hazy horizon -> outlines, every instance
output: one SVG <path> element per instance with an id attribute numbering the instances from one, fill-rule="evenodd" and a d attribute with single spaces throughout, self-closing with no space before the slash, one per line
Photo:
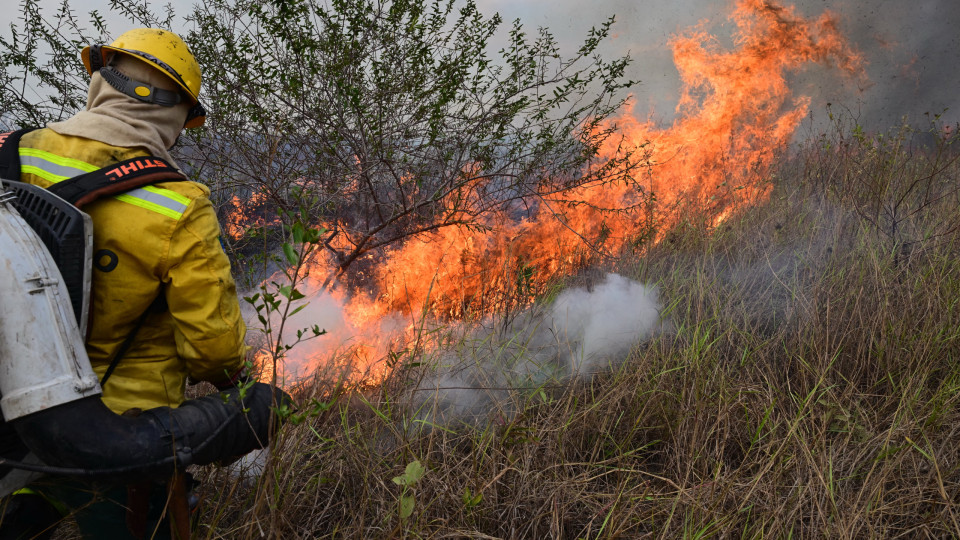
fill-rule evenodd
<path id="1" fill-rule="evenodd" d="M 960 2 L 953 0 L 928 0 L 906 3 L 896 0 L 784 0 L 809 18 L 829 9 L 838 15 L 842 33 L 864 54 L 869 82 L 860 88 L 860 82 L 846 79 L 837 71 L 817 65 L 791 76 L 793 92 L 812 97 L 811 112 L 816 117 L 823 117 L 826 102 L 851 111 L 870 129 L 881 129 L 895 125 L 906 115 L 913 124 L 925 123 L 924 113 L 943 114 L 943 120 L 951 125 L 960 121 Z M 628 53 L 634 59 L 627 76 L 640 82 L 631 89 L 637 116 L 668 124 L 672 120 L 679 93 L 679 78 L 667 42 L 674 35 L 701 22 L 727 46 L 732 25 L 727 19 L 735 0 L 630 1 L 624 0 L 600 0 L 585 13 L 580 2 L 528 0 L 521 2 L 501 0 L 478 0 L 481 11 L 488 15 L 498 11 L 505 19 L 504 29 L 518 17 L 531 33 L 541 26 L 550 28 L 567 54 L 574 52 L 590 27 L 598 25 L 611 15 L 617 15 L 612 37 L 601 51 L 608 58 Z M 97 9 L 107 19 L 107 26 L 115 36 L 130 26 L 126 20 L 110 12 L 107 0 L 85 1 L 83 10 Z M 195 0 L 172 0 L 159 5 L 170 4 L 182 23 Z M 9 37 L 9 25 L 20 12 L 19 5 L 15 12 L 0 12 L 0 32 Z M 51 12 L 58 2 L 51 0 L 40 0 Z M 89 18 L 82 12 L 73 4 L 81 20 Z"/>

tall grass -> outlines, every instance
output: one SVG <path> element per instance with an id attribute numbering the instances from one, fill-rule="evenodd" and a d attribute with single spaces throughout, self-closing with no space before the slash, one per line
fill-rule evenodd
<path id="1" fill-rule="evenodd" d="M 378 390 L 338 395 L 318 417 L 288 428 L 259 481 L 241 480 L 222 469 L 207 469 L 198 535 L 213 538 L 395 538 L 619 538 L 954 537 L 960 535 L 960 303 L 960 149 L 942 137 L 916 147 L 917 135 L 907 128 L 871 137 L 857 128 L 843 127 L 814 139 L 786 157 L 774 177 L 770 201 L 733 216 L 713 230 L 679 225 L 640 259 L 621 261 L 619 272 L 658 286 L 672 330 L 638 345 L 601 374 L 496 393 L 472 422 L 427 414 L 412 377 L 427 368 L 400 369 Z M 332 386 L 321 378 L 302 390 L 300 398 L 330 399 Z M 414 461 L 425 467 L 421 478 L 406 468 Z M 406 361 L 430 364 L 430 353 Z"/>
<path id="2" fill-rule="evenodd" d="M 320 414 L 298 425 L 287 425 L 273 455 L 265 457 L 262 476 L 237 477 L 236 470 L 211 467 L 197 471 L 204 481 L 196 535 L 201 538 L 936 538 L 960 536 L 960 150 L 937 129 L 922 135 L 907 127 L 869 137 L 856 127 L 839 123 L 831 133 L 815 137 L 786 157 L 773 177 L 769 202 L 743 211 L 710 230 L 685 221 L 641 257 L 621 261 L 618 272 L 659 287 L 668 329 L 590 377 L 489 378 L 495 385 L 469 390 L 471 405 L 441 411 L 423 383 L 444 356 L 442 349 L 409 357 L 380 388 L 343 394 L 332 377 L 318 376 L 298 390 L 301 401 L 321 401 Z M 518 354 L 510 335 L 487 335 L 483 348 L 461 340 L 447 347 Z"/>

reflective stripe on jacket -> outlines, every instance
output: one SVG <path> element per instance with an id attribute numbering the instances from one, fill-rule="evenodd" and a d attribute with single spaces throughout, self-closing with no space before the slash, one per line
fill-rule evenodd
<path id="1" fill-rule="evenodd" d="M 219 225 L 206 186 L 190 181 L 158 183 L 92 202 L 84 207 L 94 223 L 94 266 L 87 350 L 94 370 L 102 377 L 114 353 L 142 315 L 162 290 L 168 304 L 167 312 L 148 315 L 132 346 L 104 386 L 103 402 L 118 414 L 135 407 L 144 409 L 183 403 L 186 375 L 199 380 L 223 383 L 243 366 L 245 329 L 228 260 L 219 242 Z M 42 187 L 134 157 L 149 155 L 142 149 L 117 147 L 88 139 L 62 135 L 46 128 L 26 134 L 20 142 L 21 180 Z"/>

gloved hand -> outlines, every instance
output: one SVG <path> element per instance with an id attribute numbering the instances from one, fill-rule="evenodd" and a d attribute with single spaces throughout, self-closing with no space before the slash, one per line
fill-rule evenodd
<path id="1" fill-rule="evenodd" d="M 205 464 L 217 461 L 228 461 L 256 449 L 265 447 L 283 423 L 283 419 L 278 413 L 278 409 L 287 409 L 294 408 L 295 404 L 291 396 L 281 389 L 262 383 L 253 383 L 241 399 L 237 389 L 228 390 L 219 396 L 209 396 L 196 400 L 187 401 L 177 409 L 178 414 L 185 416 L 192 414 L 207 416 L 203 408 L 214 405 L 203 402 L 207 400 L 215 400 L 217 410 L 223 406 L 225 396 L 229 406 L 242 409 L 244 414 L 231 417 L 217 436 L 201 446 L 195 445 L 192 463 Z"/>

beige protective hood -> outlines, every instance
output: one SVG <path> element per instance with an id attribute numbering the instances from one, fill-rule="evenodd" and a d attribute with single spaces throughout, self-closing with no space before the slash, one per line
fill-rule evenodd
<path id="1" fill-rule="evenodd" d="M 105 81 L 96 71 L 92 76 L 88 94 L 87 109 L 62 122 L 50 123 L 47 127 L 60 134 L 86 138 L 121 147 L 140 147 L 178 167 L 168 152 L 182 131 L 190 105 L 185 101 L 173 107 L 166 107 L 137 100 L 118 91 Z M 176 84 L 166 76 L 144 62 L 122 54 L 116 54 L 109 63 L 132 79 L 148 83 L 156 87 L 174 91 L 178 90 Z"/>

